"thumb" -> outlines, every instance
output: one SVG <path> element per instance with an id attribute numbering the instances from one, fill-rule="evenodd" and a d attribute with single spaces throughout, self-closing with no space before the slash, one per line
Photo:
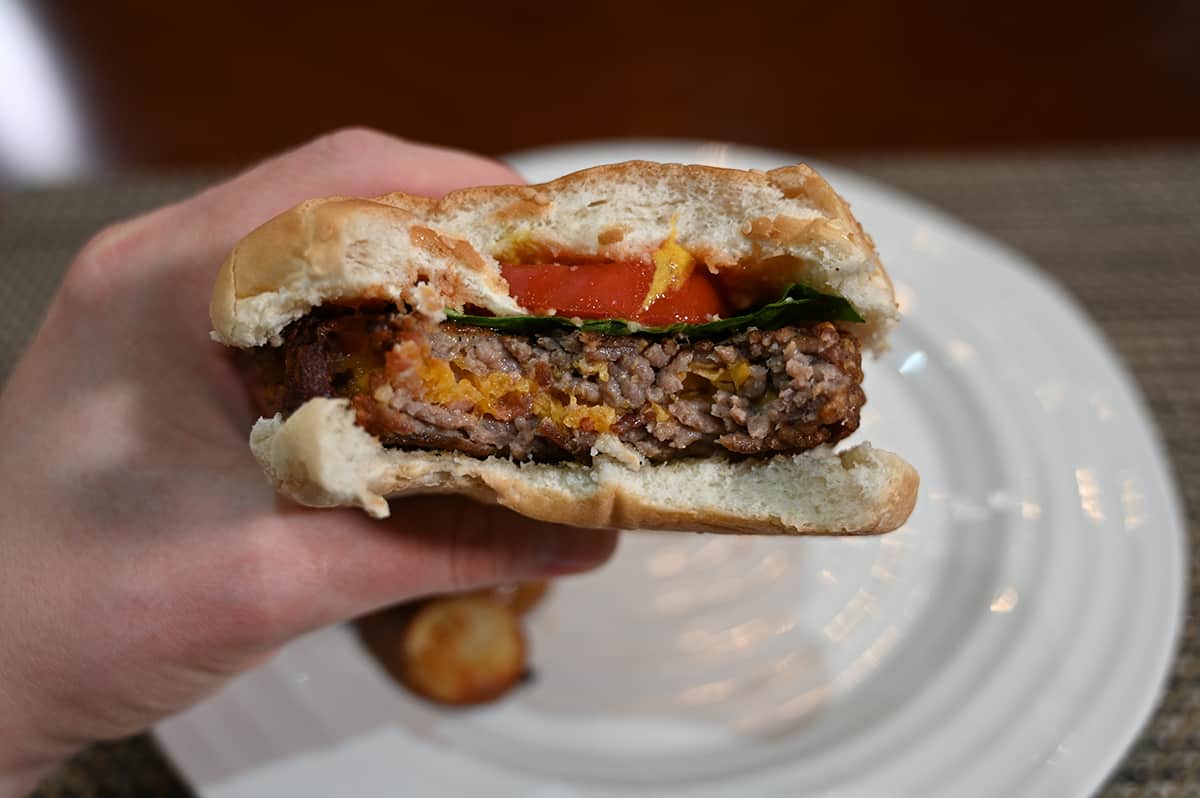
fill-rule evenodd
<path id="1" fill-rule="evenodd" d="M 363 614 L 381 607 L 433 593 L 456 591 L 500 583 L 551 577 L 588 570 L 604 563 L 614 552 L 617 539 L 615 531 L 568 527 L 531 520 L 504 508 L 455 497 L 420 497 L 392 503 L 392 519 L 382 523 L 354 511 L 309 510 L 294 506 L 279 515 L 290 554 L 286 566 L 291 578 L 275 581 L 279 589 L 297 593 L 280 597 L 282 604 L 302 610 L 285 631 L 294 634 Z"/>

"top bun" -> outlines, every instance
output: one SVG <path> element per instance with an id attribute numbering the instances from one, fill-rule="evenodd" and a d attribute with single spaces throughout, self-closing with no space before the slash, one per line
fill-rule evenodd
<path id="1" fill-rule="evenodd" d="M 520 315 L 526 312 L 509 294 L 499 266 L 502 261 L 551 262 L 560 258 L 645 259 L 675 231 L 675 241 L 717 276 L 732 307 L 738 310 L 775 299 L 788 285 L 798 282 L 848 299 L 866 323 L 846 324 L 866 347 L 879 352 L 898 317 L 893 288 L 872 243 L 840 196 L 810 167 L 799 165 L 762 172 L 699 166 L 633 161 L 588 169 L 540 185 L 479 187 L 453 192 L 438 200 L 395 193 L 372 199 L 334 197 L 307 201 L 263 224 L 239 243 L 220 270 L 210 308 L 216 341 L 241 348 L 279 342 L 282 329 L 321 303 L 384 298 L 440 321 L 445 310 L 476 306 L 497 315 Z"/>

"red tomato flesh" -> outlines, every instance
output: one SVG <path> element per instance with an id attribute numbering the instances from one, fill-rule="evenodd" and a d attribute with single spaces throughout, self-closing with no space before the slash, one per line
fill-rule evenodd
<path id="1" fill-rule="evenodd" d="M 501 270 L 510 287 L 510 294 L 525 308 L 535 315 L 547 315 L 548 311 L 555 311 L 557 315 L 587 319 L 620 319 L 658 326 L 676 323 L 702 323 L 727 314 L 727 308 L 710 275 L 702 268 L 697 268 L 683 285 L 661 297 L 644 310 L 642 306 L 653 279 L 654 267 L 653 263 L 611 262 L 585 265 L 537 264 L 502 264 Z"/>

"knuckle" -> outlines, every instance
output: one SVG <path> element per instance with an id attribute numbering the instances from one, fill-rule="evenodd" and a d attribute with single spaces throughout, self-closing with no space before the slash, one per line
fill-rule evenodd
<path id="1" fill-rule="evenodd" d="M 81 249 L 65 275 L 63 285 L 64 290 L 78 289 L 86 295 L 112 281 L 115 269 L 119 266 L 122 248 L 121 243 L 126 239 L 127 223 L 122 222 L 107 226 L 93 236 Z"/>
<path id="2" fill-rule="evenodd" d="M 124 275 L 128 270 L 138 248 L 143 245 L 156 228 L 156 221 L 165 208 L 161 210 L 108 225 L 92 236 L 82 247 L 65 274 L 62 283 L 61 292 L 66 300 L 86 305 L 105 299 L 119 286 Z"/>
<path id="3" fill-rule="evenodd" d="M 223 573 L 222 582 L 228 586 L 237 586 L 227 590 L 223 626 L 237 640 L 247 645 L 279 642 L 294 633 L 302 615 L 307 590 L 286 575 L 297 570 L 282 560 L 282 549 L 269 539 L 247 542 L 218 569 Z"/>
<path id="4" fill-rule="evenodd" d="M 341 128 L 324 135 L 314 141 L 312 146 L 331 160 L 341 160 L 361 154 L 365 150 L 378 147 L 380 143 L 387 141 L 396 141 L 396 139 L 375 129 L 364 126 L 351 126 Z"/>

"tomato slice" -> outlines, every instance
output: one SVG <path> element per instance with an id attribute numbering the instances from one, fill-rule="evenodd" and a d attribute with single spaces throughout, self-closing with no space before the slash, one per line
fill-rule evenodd
<path id="1" fill-rule="evenodd" d="M 525 308 L 536 315 L 546 315 L 548 311 L 555 311 L 557 315 L 590 319 L 624 319 L 651 325 L 707 322 L 714 316 L 727 316 L 727 308 L 713 281 L 706 271 L 698 269 L 676 290 L 660 297 L 645 310 L 642 305 L 650 288 L 655 268 L 653 263 L 620 261 L 616 262 L 579 265 L 545 264 L 502 264 L 501 270 L 510 287 L 510 294 Z"/>

